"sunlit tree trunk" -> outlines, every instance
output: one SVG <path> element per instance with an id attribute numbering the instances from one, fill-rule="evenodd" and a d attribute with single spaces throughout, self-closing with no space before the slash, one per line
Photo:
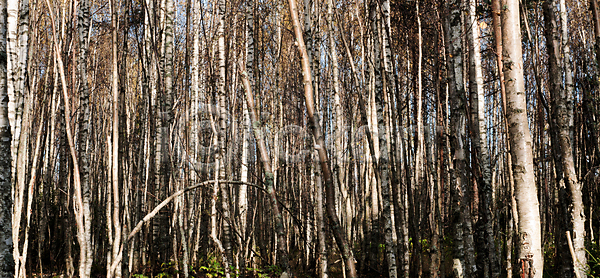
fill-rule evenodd
<path id="1" fill-rule="evenodd" d="M 585 229 L 585 216 L 582 192 L 582 186 L 579 180 L 575 167 L 573 151 L 574 139 L 573 135 L 574 121 L 573 109 L 574 99 L 574 90 L 573 71 L 571 63 L 571 55 L 569 41 L 567 10 L 566 0 L 559 0 L 561 24 L 561 37 L 564 75 L 565 84 L 557 100 L 556 114 L 558 113 L 557 127 L 559 128 L 559 134 L 560 150 L 562 154 L 562 159 L 564 179 L 571 198 L 570 212 L 572 224 L 573 247 L 575 252 L 575 258 L 573 258 L 574 270 L 577 274 L 577 277 L 586 277 L 588 267 L 586 258 L 585 239 L 586 234 Z"/>
<path id="2" fill-rule="evenodd" d="M 73 202 L 75 220 L 77 227 L 77 240 L 79 244 L 79 255 L 80 259 L 79 264 L 79 277 L 90 277 L 92 261 L 91 234 L 91 218 L 89 204 L 89 183 L 81 181 L 89 177 L 89 168 L 86 163 L 82 161 L 82 166 L 85 170 L 80 171 L 78 158 L 79 156 L 75 148 L 76 145 L 71 126 L 72 124 L 70 104 L 65 73 L 64 71 L 65 67 L 61 55 L 61 48 L 58 40 L 57 29 L 54 23 L 54 14 L 48 0 L 46 2 L 51 19 L 54 54 L 57 62 L 57 66 L 60 76 L 60 82 L 64 100 L 64 108 L 66 136 L 69 146 L 70 154 L 73 164 L 73 189 L 74 187 Z M 89 93 L 85 98 L 80 100 L 83 111 L 80 115 L 85 113 L 89 116 Z M 85 120 L 80 121 L 80 133 L 88 134 L 89 128 L 89 117 Z M 80 136 L 80 140 L 84 141 L 86 145 L 88 137 Z M 85 157 L 85 145 L 80 147 Z M 81 173 L 87 172 L 86 176 Z"/>
<path id="3" fill-rule="evenodd" d="M 87 64 L 88 37 L 90 14 L 88 0 L 82 0 L 80 4 L 78 16 L 79 53 L 78 62 L 78 68 L 80 81 L 79 92 L 79 130 L 78 147 L 81 166 L 81 185 L 75 183 L 75 187 L 81 186 L 81 196 L 74 196 L 77 198 L 75 208 L 77 212 L 76 217 L 83 223 L 77 223 L 80 254 L 79 273 L 80 277 L 89 277 L 91 273 L 91 269 L 93 261 L 93 254 L 91 234 L 90 187 L 90 177 L 89 154 L 88 146 L 89 140 L 91 115 L 89 99 L 90 95 L 88 87 Z M 60 58 L 61 52 L 57 51 L 58 62 L 58 68 L 61 72 L 64 67 Z M 67 107 L 69 104 L 68 99 L 65 95 L 65 117 L 70 117 Z M 66 79 L 61 76 L 61 81 L 63 88 L 63 92 L 66 96 Z M 72 153 L 73 159 L 73 164 L 78 164 L 75 153 Z M 66 119 L 67 128 L 68 130 L 71 121 Z M 78 171 L 75 171 L 74 175 L 79 175 Z M 80 191 L 76 187 L 75 192 Z M 75 148 L 72 144 L 70 148 Z"/>
<path id="4" fill-rule="evenodd" d="M 32 108 L 35 97 L 27 93 L 25 82 L 25 76 L 27 68 L 28 48 L 27 34 L 28 20 L 28 1 L 8 1 L 8 11 L 7 80 L 8 98 L 9 96 L 8 113 L 13 139 L 11 145 L 12 168 L 13 200 L 14 204 L 12 216 L 12 238 L 14 246 L 13 253 L 15 265 L 15 277 L 25 277 L 28 246 L 28 232 L 23 235 L 20 231 L 29 230 L 29 221 L 31 213 L 30 204 L 33 192 L 27 191 L 28 184 L 27 180 L 28 169 L 27 165 L 30 157 L 30 142 L 32 134 L 31 128 Z M 23 223 L 22 219 L 24 211 L 27 216 L 27 222 Z M 25 200 L 27 200 L 27 208 L 25 208 Z"/>
<path id="5" fill-rule="evenodd" d="M 522 277 L 542 277 L 543 271 L 543 262 L 539 208 L 533 165 L 532 140 L 528 125 L 527 110 L 523 72 L 523 58 L 521 44 L 521 33 L 519 15 L 519 0 L 504 0 L 502 12 L 502 37 L 504 58 L 503 63 L 505 81 L 507 105 L 507 115 L 512 159 L 514 167 L 513 173 L 515 185 L 515 194 L 517 205 L 519 224 L 518 260 Z"/>
<path id="6" fill-rule="evenodd" d="M 110 0 L 111 20 L 111 36 L 112 40 L 111 45 L 112 60 L 111 58 L 112 74 L 112 82 L 111 86 L 112 96 L 112 134 L 111 165 L 111 185 L 112 187 L 110 191 L 113 195 L 108 197 L 112 199 L 112 207 L 108 207 L 112 222 L 107 225 L 112 225 L 113 239 L 108 241 L 112 242 L 112 249 L 110 254 L 107 277 L 112 277 L 121 278 L 121 268 L 120 263 L 116 264 L 121 246 L 121 231 L 120 196 L 121 192 L 120 188 L 119 171 L 120 162 L 119 155 L 119 83 L 118 58 L 118 31 L 119 27 L 118 18 L 118 8 L 114 0 Z M 113 265 L 109 262 L 116 262 Z"/>
<path id="7" fill-rule="evenodd" d="M 249 240 L 247 236 L 248 212 L 248 190 L 247 186 L 243 185 L 239 187 L 238 200 L 238 206 L 240 217 L 239 225 L 240 239 L 240 258 L 241 262 L 240 264 L 242 273 L 244 273 L 246 264 L 247 255 L 248 251 L 246 247 Z M 250 0 L 246 0 L 246 22 L 245 26 L 246 36 L 246 60 L 248 79 L 253 82 L 254 51 L 254 1 Z M 247 102 L 243 101 L 242 130 L 242 164 L 240 167 L 240 177 L 241 181 L 246 182 L 248 181 L 248 166 L 249 162 L 250 132 L 251 124 L 248 112 Z M 251 88 L 254 88 L 253 84 L 251 82 Z"/>
<path id="8" fill-rule="evenodd" d="M 16 158 L 16 156 L 21 136 L 21 124 L 23 116 L 23 108 L 24 100 L 27 95 L 26 76 L 28 57 L 28 38 L 29 16 L 29 0 L 7 1 L 7 29 L 8 33 L 7 50 L 7 85 L 9 100 L 9 118 L 11 126 L 12 137 L 16 139 L 12 141 L 11 148 L 11 156 Z M 12 160 L 13 166 L 12 174 L 16 176 L 16 164 L 17 160 Z"/>
<path id="9" fill-rule="evenodd" d="M 149 8 L 144 14 L 143 54 L 142 59 L 142 68 L 144 75 L 142 87 L 147 96 L 147 100 L 148 112 L 147 117 L 148 121 L 147 128 L 147 156 L 144 161 L 147 169 L 146 186 L 144 196 L 144 200 L 148 207 L 153 207 L 155 203 L 155 198 L 149 197 L 149 193 L 154 195 L 159 181 L 160 149 L 160 133 L 158 128 L 161 121 L 157 115 L 159 114 L 157 89 L 158 79 L 157 55 L 154 55 L 156 37 L 155 34 L 156 29 L 155 5 L 153 0 L 144 0 L 144 4 Z M 155 234 L 157 230 L 156 224 L 158 220 L 153 220 L 145 228 L 142 246 L 142 264 L 144 265 L 148 263 L 153 264 L 157 257 L 156 253 Z"/>
<path id="10" fill-rule="evenodd" d="M 302 62 L 304 89 L 306 105 L 311 129 L 315 142 L 315 148 L 318 152 L 324 179 L 327 197 L 327 212 L 332 225 L 333 234 L 348 269 L 349 277 L 353 278 L 357 277 L 354 258 L 347 240 L 336 213 L 334 201 L 335 201 L 335 192 L 333 186 L 333 179 L 331 170 L 329 166 L 329 161 L 326 149 L 324 136 L 319 122 L 317 110 L 314 107 L 314 99 L 313 90 L 311 82 L 311 75 L 310 62 L 306 50 L 298 17 L 297 5 L 295 0 L 289 0 L 290 12 L 291 16 L 298 48 L 302 58 Z"/>
<path id="11" fill-rule="evenodd" d="M 280 255 L 280 259 L 279 263 L 286 275 L 292 275 L 289 263 L 289 259 L 287 251 L 287 242 L 284 230 L 284 223 L 274 186 L 274 176 L 265 140 L 265 136 L 259 117 L 259 111 L 254 103 L 254 98 L 251 83 L 245 70 L 241 75 L 241 76 L 245 92 L 248 111 L 252 124 L 252 128 L 261 160 L 265 178 L 264 182 L 266 191 L 269 195 L 271 206 L 275 219 L 275 227 L 276 231 L 278 251 Z"/>

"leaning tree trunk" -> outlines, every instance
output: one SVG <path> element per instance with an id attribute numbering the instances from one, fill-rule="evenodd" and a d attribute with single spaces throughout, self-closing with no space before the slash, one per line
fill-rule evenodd
<path id="1" fill-rule="evenodd" d="M 357 278 L 354 257 L 347 240 L 336 213 L 335 204 L 335 190 L 333 184 L 333 179 L 331 170 L 329 166 L 329 160 L 325 144 L 325 139 L 319 121 L 317 112 L 314 106 L 314 99 L 313 90 L 311 82 L 311 75 L 310 62 L 306 50 L 298 17 L 297 6 L 295 0 L 289 0 L 290 11 L 295 35 L 298 48 L 302 58 L 302 64 L 304 87 L 306 106 L 311 129 L 315 142 L 315 147 L 318 152 L 325 183 L 327 202 L 326 200 L 327 212 L 331 221 L 333 234 L 340 250 L 343 258 L 346 262 L 350 278 Z"/>
<path id="2" fill-rule="evenodd" d="M 279 254 L 281 259 L 279 263 L 282 267 L 283 271 L 289 275 L 292 275 L 289 263 L 289 259 L 287 251 L 287 243 L 284 228 L 284 223 L 274 187 L 274 175 L 272 170 L 271 163 L 266 145 L 265 134 L 262 133 L 261 123 L 259 117 L 259 113 L 254 103 L 253 88 L 248 74 L 245 70 L 241 75 L 246 97 L 247 108 L 252 124 L 253 131 L 262 164 L 263 169 L 265 176 L 265 188 L 269 196 L 272 210 L 275 217 L 275 222 L 277 245 Z"/>
<path id="3" fill-rule="evenodd" d="M 502 12 L 502 37 L 504 52 L 504 67 L 507 108 L 507 116 L 509 131 L 511 152 L 514 168 L 515 195 L 518 208 L 519 226 L 519 240 L 518 257 L 521 277 L 530 277 L 541 278 L 543 273 L 543 262 L 539 208 L 533 165 L 532 140 L 528 125 L 527 108 L 523 70 L 523 62 L 518 0 L 504 0 Z"/>

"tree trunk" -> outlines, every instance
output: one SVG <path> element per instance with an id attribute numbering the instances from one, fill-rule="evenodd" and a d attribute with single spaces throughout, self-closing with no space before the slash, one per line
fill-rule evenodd
<path id="1" fill-rule="evenodd" d="M 119 27 L 118 18 L 118 8 L 114 0 L 110 0 L 110 9 L 112 17 L 111 21 L 112 49 L 112 60 L 111 58 L 112 72 L 112 136 L 111 165 L 112 165 L 111 174 L 112 179 L 111 190 L 112 196 L 108 196 L 112 199 L 112 208 L 108 207 L 108 211 L 112 210 L 112 223 L 107 223 L 114 226 L 112 228 L 113 233 L 112 246 L 111 258 L 108 262 L 113 262 L 114 265 L 109 264 L 107 277 L 112 277 L 121 278 L 121 264 L 116 262 L 121 246 L 121 236 L 120 194 L 119 163 L 120 165 L 119 152 L 119 83 L 118 60 L 118 31 Z"/>
<path id="2" fill-rule="evenodd" d="M 0 60 L 0 211 L 0 250 L 0 277 L 12 277 L 15 271 L 12 256 L 13 245 L 12 238 L 11 214 L 12 209 L 11 176 L 11 143 L 12 139 L 11 130 L 9 119 L 8 106 L 9 99 L 7 89 L 7 59 Z M 0 0 L 0 51 L 6 55 L 7 47 L 7 19 L 6 14 L 7 0 Z"/>
<path id="3" fill-rule="evenodd" d="M 218 140 L 218 152 L 216 157 L 217 163 L 216 174 L 220 180 L 225 180 L 226 176 L 226 135 L 227 137 L 226 128 L 227 114 L 225 109 L 226 93 L 226 72 L 225 49 L 225 15 L 226 5 L 225 0 L 218 0 L 218 25 L 217 29 L 218 45 L 218 71 L 219 77 L 217 86 L 218 92 L 217 106 L 218 120 L 217 126 L 218 130 L 217 136 Z M 223 241 L 225 256 L 231 265 L 233 262 L 233 255 L 231 243 L 231 222 L 229 206 L 229 190 L 225 184 L 221 184 L 220 186 L 223 221 Z M 229 278 L 230 274 L 230 267 L 226 265 L 225 273 Z"/>
<path id="4" fill-rule="evenodd" d="M 287 251 L 287 243 L 284 231 L 284 223 L 274 187 L 274 177 L 268 152 L 265 140 L 265 134 L 262 133 L 261 122 L 258 117 L 258 110 L 255 106 L 252 88 L 246 72 L 244 71 L 241 75 L 246 94 L 246 98 L 248 109 L 252 123 L 252 127 L 260 156 L 265 177 L 265 187 L 270 198 L 271 207 L 275 218 L 275 226 L 277 235 L 278 249 L 281 257 L 280 264 L 282 267 L 283 271 L 289 275 L 292 275 L 289 263 L 289 259 Z"/>
<path id="5" fill-rule="evenodd" d="M 324 179 L 327 197 L 327 212 L 332 224 L 333 233 L 343 258 L 346 262 L 350 278 L 357 278 L 354 258 L 336 213 L 335 206 L 335 190 L 333 186 L 333 179 L 325 144 L 324 136 L 318 119 L 318 115 L 314 107 L 314 99 L 311 81 L 311 76 L 310 63 L 303 40 L 297 13 L 296 0 L 289 0 L 290 11 L 296 39 L 302 59 L 302 63 L 305 98 L 311 130 L 316 144 L 315 147 L 318 152 Z"/>
<path id="6" fill-rule="evenodd" d="M 600 12 L 599 10 L 600 8 L 598 4 L 598 0 L 590 0 L 591 4 L 592 13 L 595 39 L 594 47 L 596 60 L 597 74 L 598 75 L 597 79 L 600 80 Z M 600 82 L 597 82 L 597 86 L 600 91 Z"/>
<path id="7" fill-rule="evenodd" d="M 558 193 L 558 197 L 554 222 L 555 243 L 557 250 L 555 259 L 556 263 L 556 269 L 562 277 L 572 276 L 573 272 L 572 264 L 569 263 L 570 259 L 569 249 L 566 238 L 562 236 L 566 231 L 569 224 L 565 180 L 563 179 L 564 173 L 563 160 L 559 138 L 560 129 L 557 125 L 561 116 L 558 112 L 558 106 L 560 95 L 562 79 L 560 45 L 560 35 L 558 31 L 555 7 L 556 2 L 552 0 L 548 0 L 543 2 L 543 12 L 545 25 L 546 47 L 548 54 L 548 62 L 549 82 L 548 86 L 551 96 L 550 103 L 551 109 L 549 117 L 551 144 L 553 148 L 552 153 L 554 161 L 554 170 L 556 177 L 556 185 Z"/>
<path id="8" fill-rule="evenodd" d="M 461 18 L 461 0 L 454 0 L 449 3 L 450 13 L 448 20 L 448 43 L 450 82 L 449 90 L 451 111 L 450 124 L 450 136 L 451 154 L 454 161 L 449 172 L 453 173 L 451 184 L 452 212 L 451 218 L 454 225 L 454 240 L 455 244 L 453 269 L 456 277 L 473 277 L 476 267 L 472 251 L 472 236 L 470 229 L 471 220 L 467 187 L 468 183 L 467 170 L 466 129 L 467 125 L 466 94 L 463 81 L 462 41 L 461 36 L 462 29 Z"/>
<path id="9" fill-rule="evenodd" d="M 495 272 L 493 268 L 495 259 L 495 248 L 492 213 L 493 207 L 492 193 L 490 163 L 487 145 L 487 135 L 485 113 L 485 100 L 483 79 L 480 50 L 481 46 L 480 41 L 479 22 L 476 12 L 476 5 L 475 0 L 469 0 L 468 19 L 466 28 L 470 31 L 468 35 L 469 48 L 470 72 L 470 91 L 472 138 L 472 143 L 477 155 L 477 164 L 479 167 L 479 176 L 477 181 L 481 194 L 479 206 L 481 215 L 479 226 L 483 241 L 481 246 L 478 251 L 482 259 L 481 265 L 483 269 L 477 269 L 482 273 L 481 277 L 493 277 Z"/>
<path id="10" fill-rule="evenodd" d="M 514 167 L 513 173 L 515 185 L 515 192 L 519 221 L 519 260 L 520 272 L 523 277 L 542 277 L 543 271 L 543 261 L 541 241 L 541 232 L 538 200 L 533 165 L 532 140 L 528 126 L 527 111 L 523 73 L 523 67 L 519 13 L 519 0 L 504 0 L 502 14 L 502 34 L 504 53 L 504 68 L 507 105 L 507 111 L 512 159 Z"/>
<path id="11" fill-rule="evenodd" d="M 370 14 L 374 45 L 374 54 L 375 63 L 374 67 L 375 77 L 375 95 L 377 122 L 379 149 L 378 169 L 380 178 L 379 181 L 382 196 L 383 208 L 382 214 L 384 225 L 384 237 L 389 278 L 397 278 L 397 273 L 395 246 L 392 237 L 393 231 L 391 215 L 389 175 L 389 154 L 387 145 L 387 128 L 384 117 L 385 101 L 383 86 L 383 78 L 384 66 L 381 60 L 381 47 L 380 40 L 384 34 L 379 34 L 380 24 L 378 14 L 377 5 L 373 1 L 370 8 Z"/>
<path id="12" fill-rule="evenodd" d="M 557 99 L 555 111 L 557 114 L 557 126 L 559 135 L 560 148 L 562 159 L 564 179 L 571 198 L 570 214 L 572 223 L 573 248 L 575 253 L 575 258 L 573 258 L 573 267 L 577 277 L 586 277 L 588 270 L 585 246 L 585 216 L 582 192 L 582 186 L 578 178 L 575 167 L 573 151 L 574 140 L 573 133 L 574 122 L 573 109 L 574 98 L 573 94 L 574 88 L 569 41 L 567 11 L 565 0 L 559 0 L 560 6 L 562 49 L 564 77 L 565 84 Z"/>
<path id="13" fill-rule="evenodd" d="M 29 16 L 29 0 L 18 0 L 16 1 L 8 1 L 7 13 L 8 17 L 7 22 L 8 39 L 7 44 L 7 85 L 9 101 L 8 107 L 9 111 L 9 118 L 13 140 L 11 146 L 11 156 L 16 158 L 20 142 L 22 124 L 24 99 L 27 97 L 26 75 L 28 63 L 28 38 Z M 17 159 L 12 160 L 12 174 L 17 175 L 16 167 Z"/>

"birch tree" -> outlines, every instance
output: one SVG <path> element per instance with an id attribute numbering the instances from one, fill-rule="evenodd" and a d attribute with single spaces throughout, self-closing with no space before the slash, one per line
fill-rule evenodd
<path id="1" fill-rule="evenodd" d="M 0 277 L 12 277 L 14 274 L 14 262 L 12 258 L 12 251 L 13 251 L 11 215 L 12 206 L 11 185 L 11 139 L 12 139 L 8 107 L 9 98 L 7 88 L 7 17 L 6 12 L 7 4 L 6 0 L 0 1 L 0 52 L 5 58 L 0 60 L 0 159 Z"/>
<path id="2" fill-rule="evenodd" d="M 89 0 L 82 0 L 79 6 L 78 21 L 79 56 L 78 59 L 78 71 L 81 84 L 79 88 L 80 105 L 79 110 L 79 131 L 78 144 L 79 148 L 77 156 L 72 150 L 73 163 L 78 164 L 76 156 L 80 158 L 81 166 L 81 172 L 75 171 L 74 175 L 82 175 L 74 178 L 82 180 L 80 184 L 76 184 L 76 192 L 81 191 L 80 195 L 76 193 L 76 205 L 75 211 L 79 211 L 78 216 L 77 236 L 80 247 L 80 252 L 79 273 L 80 277 L 89 277 L 91 274 L 91 269 L 93 261 L 93 252 L 91 238 L 91 229 L 90 188 L 90 165 L 89 158 L 90 130 L 91 112 L 89 99 L 90 95 L 88 86 L 87 65 L 88 36 L 90 20 Z M 65 78 L 61 76 L 61 81 L 65 98 L 65 118 L 69 115 L 69 109 L 66 108 L 69 104 L 67 100 Z M 61 63 L 60 54 L 57 47 L 56 55 L 59 62 L 59 70 L 63 71 Z M 71 148 L 74 148 L 72 140 L 70 141 Z M 70 125 L 70 121 L 68 119 L 65 124 Z M 48 3 L 49 9 L 53 8 Z M 57 40 L 54 45 L 58 44 Z"/>
<path id="3" fill-rule="evenodd" d="M 469 227 L 471 218 L 468 207 L 467 176 L 466 168 L 467 152 L 466 146 L 467 142 L 466 131 L 467 125 L 466 96 L 463 80 L 463 71 L 461 27 L 461 10 L 464 3 L 460 0 L 449 1 L 448 35 L 449 71 L 450 83 L 449 87 L 450 107 L 450 142 L 452 158 L 454 162 L 450 170 L 452 174 L 451 180 L 452 216 L 455 246 L 454 247 L 453 270 L 456 277 L 471 277 L 477 269 L 469 247 L 469 237 L 473 238 Z"/>
<path id="4" fill-rule="evenodd" d="M 374 35 L 374 57 L 375 63 L 374 67 L 375 75 L 375 93 L 379 147 L 379 156 L 378 163 L 380 175 L 379 181 L 382 194 L 383 202 L 384 233 L 386 253 L 386 258 L 388 265 L 388 272 L 390 277 L 397 278 L 397 271 L 395 247 L 392 238 L 393 229 L 391 219 L 390 193 L 389 174 L 389 157 L 387 137 L 388 129 L 384 120 L 385 98 L 383 88 L 383 82 L 384 66 L 381 60 L 381 47 L 380 40 L 384 35 L 379 33 L 380 23 L 377 15 L 378 11 L 376 2 L 371 2 L 370 15 L 372 31 Z"/>
<path id="5" fill-rule="evenodd" d="M 12 157 L 16 157 L 21 135 L 21 124 L 23 116 L 23 111 L 24 99 L 27 95 L 25 81 L 28 57 L 28 37 L 29 15 L 29 0 L 19 0 L 17 1 L 7 1 L 7 12 L 8 16 L 7 21 L 8 38 L 7 45 L 7 84 L 9 99 L 9 115 L 11 123 L 11 128 L 13 139 L 11 149 Z M 15 168 L 16 158 L 13 162 L 13 174 L 16 174 Z"/>
<path id="6" fill-rule="evenodd" d="M 480 199 L 480 213 L 482 214 L 480 226 L 483 234 L 483 247 L 479 249 L 483 258 L 482 269 L 478 270 L 483 273 L 483 277 L 493 277 L 497 275 L 495 267 L 495 248 L 492 213 L 493 208 L 492 191 L 492 177 L 488 152 L 486 120 L 485 115 L 485 99 L 482 68 L 481 62 L 479 21 L 476 12 L 476 2 L 473 0 L 469 0 L 468 5 L 468 17 L 466 29 L 470 31 L 468 35 L 470 71 L 469 80 L 470 89 L 471 119 L 473 133 L 472 140 L 474 148 L 477 154 L 479 171 L 478 183 L 482 197 Z"/>
<path id="7" fill-rule="evenodd" d="M 517 204 L 519 224 L 519 240 L 518 247 L 519 273 L 524 277 L 542 277 L 544 263 L 542 253 L 539 207 L 533 165 L 532 140 L 528 125 L 527 110 L 523 72 L 523 58 L 521 44 L 521 37 L 519 13 L 519 2 L 515 0 L 503 0 L 502 23 L 503 60 L 507 105 L 507 116 L 509 129 L 510 147 L 514 169 L 513 173 L 515 185 L 515 193 Z"/>

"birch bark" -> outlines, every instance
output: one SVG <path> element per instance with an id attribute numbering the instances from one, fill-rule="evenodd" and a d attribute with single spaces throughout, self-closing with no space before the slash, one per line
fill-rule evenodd
<path id="1" fill-rule="evenodd" d="M 519 240 L 518 257 L 521 276 L 526 277 L 542 277 L 543 271 L 543 262 L 539 208 L 533 165 L 532 141 L 527 118 L 527 108 L 523 70 L 523 58 L 521 44 L 521 34 L 519 14 L 519 0 L 503 0 L 502 19 L 502 38 L 504 53 L 503 66 L 504 70 L 507 105 L 507 115 L 509 130 L 512 160 L 514 167 L 513 175 L 515 184 L 515 192 L 519 221 Z"/>
<path id="2" fill-rule="evenodd" d="M 377 13 L 377 7 L 376 2 L 372 2 L 370 9 L 370 16 L 373 35 L 374 47 L 374 57 L 375 63 L 374 67 L 375 77 L 375 95 L 379 149 L 378 169 L 375 170 L 380 172 L 380 180 L 379 178 L 383 204 L 384 232 L 386 255 L 389 276 L 393 278 L 397 278 L 397 272 L 395 248 L 392 238 L 393 231 L 391 219 L 390 193 L 389 176 L 389 156 L 387 140 L 387 129 L 384 117 L 385 101 L 383 86 L 383 78 L 384 66 L 381 60 L 381 47 L 380 40 L 384 35 L 379 33 L 379 26 L 381 26 Z"/>
<path id="3" fill-rule="evenodd" d="M 225 108 L 226 94 L 226 79 L 225 42 L 225 18 L 226 4 L 225 0 L 218 0 L 218 25 L 217 29 L 218 45 L 218 71 L 219 77 L 217 86 L 218 92 L 218 124 L 217 122 L 218 130 L 217 136 L 218 152 L 216 158 L 218 161 L 216 170 L 219 179 L 224 180 L 226 175 L 225 167 L 226 159 L 226 126 L 227 116 Z M 229 263 L 233 264 L 233 256 L 231 242 L 231 220 L 230 216 L 228 187 L 224 184 L 220 184 L 220 190 L 222 199 L 223 229 L 223 242 L 225 254 Z M 229 266 L 226 265 L 225 273 L 228 277 L 231 275 Z"/>
<path id="4" fill-rule="evenodd" d="M 483 269 L 480 269 L 484 277 L 493 277 L 494 274 L 495 248 L 492 213 L 493 207 L 490 164 L 487 143 L 485 115 L 485 100 L 482 67 L 481 63 L 479 22 L 476 12 L 476 4 L 475 0 L 469 0 L 468 17 L 468 26 L 465 27 L 470 31 L 468 40 L 469 44 L 470 74 L 470 89 L 471 119 L 473 134 L 472 139 L 473 145 L 476 150 L 480 175 L 478 182 L 482 196 L 479 205 L 481 215 L 480 224 L 483 235 L 483 245 L 481 249 L 483 260 Z"/>
<path id="5" fill-rule="evenodd" d="M 90 128 L 91 114 L 89 100 L 89 94 L 87 71 L 87 62 L 88 38 L 90 19 L 89 0 L 82 0 L 79 5 L 78 22 L 79 47 L 78 68 L 80 81 L 79 96 L 80 107 L 79 120 L 79 154 L 81 165 L 81 195 L 76 198 L 82 198 L 79 210 L 83 221 L 81 226 L 77 225 L 78 231 L 78 238 L 80 238 L 80 254 L 79 275 L 82 277 L 89 277 L 91 273 L 91 269 L 93 261 L 93 255 L 91 243 L 91 221 L 90 202 L 89 149 L 88 151 Z M 59 66 L 59 70 L 62 70 L 62 61 L 58 58 Z M 73 156 L 73 163 L 78 164 L 77 160 Z M 65 96 L 65 107 L 69 105 Z M 55 54 L 60 58 L 60 51 Z M 66 82 L 63 76 L 62 83 Z M 69 126 L 69 120 L 67 120 L 67 126 Z M 63 87 L 68 86 L 63 83 Z M 62 92 L 66 95 L 66 90 Z"/>
<path id="6" fill-rule="evenodd" d="M 12 257 L 13 245 L 12 238 L 11 211 L 12 207 L 11 184 L 11 139 L 12 139 L 8 108 L 9 98 L 7 88 L 7 17 L 6 12 L 7 4 L 7 0 L 0 0 L 0 54 L 6 58 L 0 60 L 0 277 L 12 277 L 14 274 L 14 261 Z"/>
<path id="7" fill-rule="evenodd" d="M 468 239 L 473 236 L 469 233 L 470 216 L 468 203 L 466 166 L 467 152 L 466 148 L 467 140 L 466 133 L 467 123 L 465 90 L 463 81 L 462 36 L 461 11 L 463 2 L 459 0 L 453 0 L 449 2 L 448 35 L 449 70 L 450 84 L 449 89 L 450 105 L 450 142 L 453 164 L 450 164 L 452 209 L 451 217 L 454 224 L 454 239 L 455 245 L 454 249 L 453 270 L 456 277 L 473 277 L 475 269 L 475 263 L 471 253 Z"/>
<path id="8" fill-rule="evenodd" d="M 575 252 L 575 258 L 573 262 L 574 268 L 577 277 L 585 277 L 588 269 L 585 246 L 585 216 L 582 192 L 582 186 L 579 180 L 576 172 L 573 151 L 573 134 L 574 118 L 573 111 L 574 95 L 573 70 L 571 64 L 571 56 L 569 43 L 567 7 L 565 0 L 559 0 L 561 24 L 561 37 L 564 75 L 565 84 L 557 101 L 556 113 L 558 113 L 557 127 L 559 128 L 559 138 L 565 182 L 571 196 L 571 203 L 570 210 L 573 240 L 573 248 Z"/>

